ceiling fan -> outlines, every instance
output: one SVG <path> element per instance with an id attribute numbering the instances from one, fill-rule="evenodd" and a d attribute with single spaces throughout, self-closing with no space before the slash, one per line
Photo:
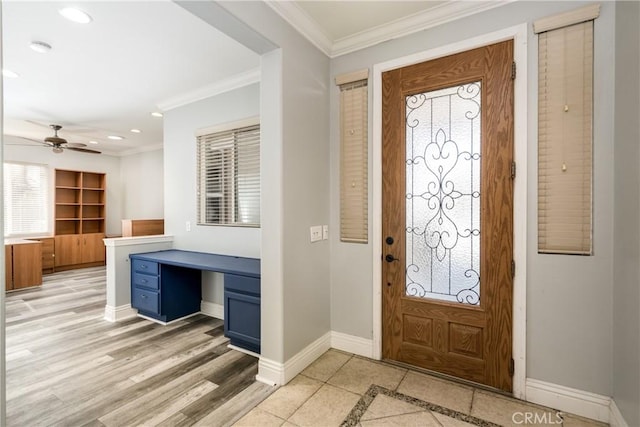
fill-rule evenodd
<path id="1" fill-rule="evenodd" d="M 94 154 L 100 154 L 101 152 L 96 150 L 85 148 L 87 144 L 79 143 L 70 143 L 65 139 L 58 136 L 58 131 L 62 129 L 62 126 L 56 124 L 52 124 L 48 126 L 54 130 L 54 136 L 50 136 L 41 141 L 29 138 L 21 137 L 20 138 L 35 142 L 52 148 L 52 151 L 57 154 L 61 153 L 65 150 L 69 150 Z"/>

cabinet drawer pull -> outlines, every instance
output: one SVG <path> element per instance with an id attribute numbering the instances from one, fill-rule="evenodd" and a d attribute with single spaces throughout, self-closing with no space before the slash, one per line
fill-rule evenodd
<path id="1" fill-rule="evenodd" d="M 146 299 L 147 297 L 147 295 L 143 294 L 141 294 L 141 298 Z"/>
<path id="2" fill-rule="evenodd" d="M 149 267 L 145 264 L 142 264 L 141 267 L 142 269 L 146 269 Z"/>
<path id="3" fill-rule="evenodd" d="M 149 282 L 145 279 L 142 279 L 141 282 L 142 283 L 146 283 Z"/>

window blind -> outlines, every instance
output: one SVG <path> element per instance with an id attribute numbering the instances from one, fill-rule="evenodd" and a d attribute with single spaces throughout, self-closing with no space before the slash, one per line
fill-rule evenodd
<path id="1" fill-rule="evenodd" d="M 49 171 L 47 165 L 15 163 L 4 163 L 4 218 L 5 236 L 25 236 L 39 234 L 43 235 L 50 234 L 50 220 L 51 204 L 49 200 L 50 189 L 49 182 Z"/>
<path id="2" fill-rule="evenodd" d="M 199 180 L 198 199 L 199 225 L 229 225 L 260 226 L 260 125 L 253 125 L 245 127 L 201 135 L 197 135 L 198 149 L 198 174 Z"/>
<path id="3" fill-rule="evenodd" d="M 538 132 L 538 250 L 542 253 L 562 253 L 587 255 L 592 253 L 592 131 L 593 77 L 593 20 L 539 33 Z"/>
<path id="4" fill-rule="evenodd" d="M 366 76 L 364 80 L 340 84 L 341 163 L 340 190 L 340 229 L 341 241 L 347 242 L 368 243 L 368 90 Z M 362 74 L 357 75 L 362 79 Z M 340 82 L 339 77 L 335 81 Z"/>

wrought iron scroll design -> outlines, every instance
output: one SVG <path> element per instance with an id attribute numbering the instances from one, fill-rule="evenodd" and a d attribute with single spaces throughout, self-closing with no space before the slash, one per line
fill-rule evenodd
<path id="1" fill-rule="evenodd" d="M 413 297 L 432 298 L 474 305 L 480 304 L 480 184 L 480 158 L 481 82 L 474 82 L 459 86 L 413 95 L 406 97 L 406 260 L 406 294 Z"/>

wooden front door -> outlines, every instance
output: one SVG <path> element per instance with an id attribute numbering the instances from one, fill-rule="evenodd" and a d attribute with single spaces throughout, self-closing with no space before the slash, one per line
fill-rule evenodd
<path id="1" fill-rule="evenodd" d="M 513 150 L 513 40 L 477 49 L 383 73 L 383 162 L 383 252 L 382 291 L 383 357 L 440 372 L 508 391 L 512 390 L 512 307 L 513 185 L 512 172 Z"/>

